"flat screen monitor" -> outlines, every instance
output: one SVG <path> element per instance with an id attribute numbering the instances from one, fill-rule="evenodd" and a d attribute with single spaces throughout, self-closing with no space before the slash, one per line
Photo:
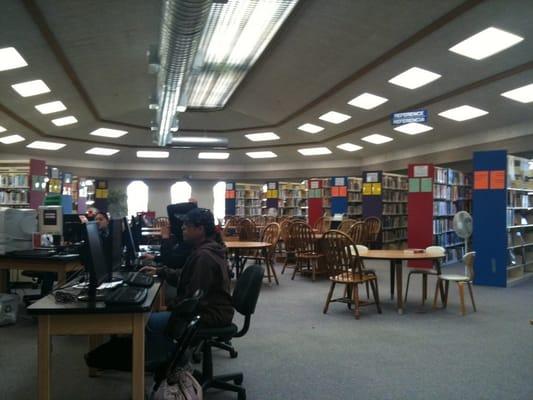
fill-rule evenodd
<path id="1" fill-rule="evenodd" d="M 133 262 L 136 258 L 136 254 L 139 250 L 139 245 L 134 239 L 129 225 L 126 216 L 123 219 L 124 230 L 123 237 L 123 242 L 126 248 L 126 265 L 131 266 Z"/>
<path id="2" fill-rule="evenodd" d="M 197 204 L 188 202 L 184 203 L 171 204 L 167 206 L 167 214 L 168 214 L 171 232 L 174 236 L 176 238 L 176 242 L 179 243 L 183 242 L 182 228 L 183 220 L 184 215 L 191 210 L 197 208 Z"/>
<path id="3" fill-rule="evenodd" d="M 39 206 L 38 212 L 39 228 L 40 233 L 49 233 L 53 234 L 62 235 L 63 225 L 63 210 L 62 206 Z"/>
<path id="4" fill-rule="evenodd" d="M 89 293 L 92 289 L 95 291 L 98 286 L 104 282 L 110 281 L 111 277 L 109 273 L 108 263 L 105 256 L 101 238 L 100 237 L 97 224 L 94 221 L 85 223 L 88 249 L 88 255 L 87 259 L 89 274 Z"/>
<path id="5" fill-rule="evenodd" d="M 83 224 L 78 214 L 63 214 L 63 238 L 65 242 L 72 243 L 80 243 L 83 239 Z"/>
<path id="6" fill-rule="evenodd" d="M 122 262 L 123 246 L 123 219 L 112 219 L 110 222 L 111 248 L 110 255 L 110 272 L 116 272 L 120 270 Z"/>

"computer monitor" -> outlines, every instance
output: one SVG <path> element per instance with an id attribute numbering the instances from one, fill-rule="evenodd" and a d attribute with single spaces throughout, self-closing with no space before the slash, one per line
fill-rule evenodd
<path id="1" fill-rule="evenodd" d="M 63 214 L 63 238 L 65 242 L 70 243 L 78 243 L 82 241 L 84 237 L 83 234 L 84 229 L 83 224 L 78 214 Z"/>
<path id="2" fill-rule="evenodd" d="M 96 222 L 87 222 L 85 225 L 86 229 L 87 243 L 88 248 L 87 255 L 87 264 L 89 275 L 89 297 L 94 297 L 96 294 L 96 288 L 104 282 L 112 280 L 109 272 L 108 263 L 105 257 L 102 243 Z"/>
<path id="3" fill-rule="evenodd" d="M 123 242 L 126 247 L 126 267 L 132 267 L 133 263 L 136 258 L 136 254 L 139 250 L 139 245 L 134 239 L 129 225 L 126 216 L 123 219 L 124 230 L 123 237 Z"/>
<path id="4" fill-rule="evenodd" d="M 169 219 L 171 233 L 173 234 L 176 239 L 176 242 L 179 243 L 183 242 L 182 228 L 183 220 L 184 215 L 191 210 L 197 208 L 197 203 L 186 202 L 188 203 L 183 203 L 171 204 L 167 206 L 167 212 Z"/>
<path id="5" fill-rule="evenodd" d="M 122 264 L 123 244 L 123 219 L 112 219 L 110 222 L 111 248 L 110 255 L 110 273 L 117 272 L 120 270 Z"/>
<path id="6" fill-rule="evenodd" d="M 4 254 L 7 252 L 19 250 L 27 250 L 32 248 L 32 239 L 33 233 L 37 232 L 37 212 L 32 209 L 18 209 L 14 208 L 0 207 L 0 254 Z"/>
<path id="7" fill-rule="evenodd" d="M 38 210 L 39 232 L 44 233 L 48 233 L 58 235 L 63 235 L 63 206 L 39 206 Z"/>

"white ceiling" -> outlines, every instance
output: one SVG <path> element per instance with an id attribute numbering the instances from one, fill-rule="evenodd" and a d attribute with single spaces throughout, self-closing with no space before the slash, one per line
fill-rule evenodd
<path id="1" fill-rule="evenodd" d="M 180 122 L 182 134 L 205 134 L 229 137 L 231 157 L 224 161 L 197 160 L 197 150 L 172 150 L 170 159 L 148 161 L 135 159 L 135 150 L 153 148 L 148 127 L 153 114 L 148 110 L 148 99 L 155 86 L 155 78 L 147 73 L 146 49 L 158 40 L 161 5 L 159 1 L 132 0 L 116 1 L 92 0 L 2 0 L 0 48 L 14 46 L 30 66 L 0 73 L 0 125 L 9 130 L 4 134 L 19 133 L 28 140 L 20 144 L 0 145 L 0 158 L 36 157 L 52 160 L 59 165 L 131 170 L 199 171 L 217 173 L 270 171 L 280 177 L 285 171 L 324 168 L 360 168 L 390 161 L 405 165 L 412 159 L 455 161 L 467 158 L 473 149 L 506 145 L 510 150 L 533 151 L 533 105 L 520 103 L 501 97 L 500 93 L 533 82 L 533 2 L 528 0 L 485 1 L 415 0 L 302 0 L 274 40 L 231 98 L 224 110 L 213 112 L 185 112 Z M 484 60 L 477 61 L 449 52 L 447 48 L 490 26 L 494 26 L 526 38 L 521 43 Z M 394 131 L 389 120 L 390 113 L 424 107 L 429 111 L 431 132 L 410 136 Z M 441 74 L 442 78 L 416 90 L 405 89 L 388 83 L 389 79 L 414 65 Z M 437 116 L 440 111 L 467 104 L 489 111 L 488 115 L 466 122 L 456 122 Z M 51 89 L 50 93 L 22 99 L 9 85 L 33 79 L 43 79 Z M 365 91 L 390 99 L 385 104 L 369 111 L 350 106 L 346 102 Z M 63 150 L 53 152 L 26 149 L 25 144 L 34 139 L 59 141 L 68 144 Z M 118 139 L 104 139 L 87 134 L 100 126 L 128 130 L 128 135 Z M 58 99 L 68 107 L 67 111 L 49 115 L 40 115 L 33 106 Z M 274 131 L 281 137 L 280 141 L 253 143 L 244 138 L 244 133 Z M 334 153 L 326 156 L 304 157 L 295 150 L 316 144 L 329 147 Z M 351 115 L 351 119 L 336 126 L 317 119 L 331 109 Z M 90 156 L 83 153 L 89 148 L 104 145 L 120 149 L 113 157 Z M 373 132 L 393 137 L 394 141 L 381 145 L 366 144 L 361 138 Z M 252 150 L 273 150 L 279 157 L 272 160 L 251 160 L 244 152 Z M 73 114 L 80 123 L 63 127 L 53 126 L 50 119 Z M 307 121 L 327 128 L 319 134 L 311 135 L 295 129 Z M 345 141 L 364 146 L 363 150 L 351 153 L 334 148 Z"/>

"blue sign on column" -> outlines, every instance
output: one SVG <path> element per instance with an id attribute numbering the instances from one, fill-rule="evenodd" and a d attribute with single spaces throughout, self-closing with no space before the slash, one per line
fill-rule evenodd
<path id="1" fill-rule="evenodd" d="M 428 110 L 415 110 L 413 111 L 397 113 L 393 113 L 391 116 L 391 125 L 402 125 L 410 123 L 420 123 L 427 122 L 428 118 Z"/>

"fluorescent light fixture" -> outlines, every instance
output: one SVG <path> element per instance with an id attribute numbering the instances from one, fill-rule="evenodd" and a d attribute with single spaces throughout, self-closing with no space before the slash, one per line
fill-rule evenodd
<path id="1" fill-rule="evenodd" d="M 224 159 L 228 159 L 230 155 L 230 153 L 224 152 L 200 152 L 198 155 L 198 159 L 216 159 L 220 160 Z"/>
<path id="2" fill-rule="evenodd" d="M 388 101 L 388 99 L 380 96 L 365 92 L 349 101 L 348 104 L 357 107 L 367 110 L 373 109 L 382 104 Z"/>
<path id="3" fill-rule="evenodd" d="M 116 149 L 100 147 L 93 147 L 85 152 L 86 154 L 104 156 L 110 156 L 115 154 L 119 152 L 121 150 Z"/>
<path id="4" fill-rule="evenodd" d="M 499 29 L 494 27 L 490 27 L 460 42 L 449 49 L 449 51 L 477 60 L 481 60 L 506 49 L 522 41 L 524 38 L 508 32 Z"/>
<path id="5" fill-rule="evenodd" d="M 54 119 L 51 121 L 54 125 L 58 126 L 62 126 L 74 124 L 78 122 L 78 120 L 73 116 L 67 116 L 63 117 Z"/>
<path id="6" fill-rule="evenodd" d="M 273 132 L 265 132 L 263 133 L 246 134 L 245 137 L 251 141 L 257 142 L 258 141 L 266 141 L 279 140 L 280 138 L 278 135 Z"/>
<path id="7" fill-rule="evenodd" d="M 255 159 L 268 158 L 274 158 L 278 155 L 271 151 L 258 151 L 256 152 L 247 152 L 246 155 L 251 158 Z"/>
<path id="8" fill-rule="evenodd" d="M 387 82 L 410 89 L 415 89 L 425 85 L 441 77 L 441 75 L 418 67 L 413 67 L 392 78 Z"/>
<path id="9" fill-rule="evenodd" d="M 220 108 L 224 106 L 232 94 L 263 52 L 293 9 L 299 0 L 270 0 L 266 1 L 236 1 L 213 3 L 200 41 L 192 72 L 189 76 L 190 92 L 182 94 L 189 97 L 186 104 L 190 107 L 213 108 Z"/>
<path id="10" fill-rule="evenodd" d="M 103 137 L 114 138 L 118 138 L 127 134 L 128 132 L 126 131 L 108 128 L 99 128 L 89 133 L 91 135 Z"/>
<path id="11" fill-rule="evenodd" d="M 334 111 L 330 111 L 320 116 L 319 119 L 332 123 L 337 124 L 341 123 L 351 118 L 351 117 L 352 116 L 341 113 Z"/>
<path id="12" fill-rule="evenodd" d="M 137 158 L 168 158 L 169 156 L 169 152 L 167 151 L 137 151 L 136 154 Z"/>
<path id="13" fill-rule="evenodd" d="M 500 95 L 522 103 L 529 103 L 533 101 L 533 83 L 528 85 L 517 88 L 500 94 Z"/>
<path id="14" fill-rule="evenodd" d="M 338 148 L 345 151 L 352 152 L 360 150 L 364 147 L 357 145 L 348 142 L 335 146 Z"/>
<path id="15" fill-rule="evenodd" d="M 0 127 L 0 133 L 3 132 L 7 131 L 5 130 L 7 129 L 1 126 Z"/>
<path id="16" fill-rule="evenodd" d="M 314 134 L 322 131 L 324 128 L 320 126 L 310 123 L 306 123 L 296 128 L 303 131 L 304 131 L 308 133 Z"/>
<path id="17" fill-rule="evenodd" d="M 488 112 L 484 110 L 474 107 L 467 105 L 463 105 L 458 107 L 447 110 L 438 114 L 440 116 L 457 121 L 463 121 L 479 117 L 488 114 Z"/>
<path id="18" fill-rule="evenodd" d="M 49 114 L 57 112 L 66 110 L 68 108 L 60 101 L 55 101 L 46 103 L 34 106 L 41 114 Z"/>
<path id="19" fill-rule="evenodd" d="M 171 147 L 183 147 L 187 148 L 194 147 L 198 147 L 223 149 L 228 147 L 229 141 L 227 137 L 207 137 L 199 136 L 201 137 L 183 136 L 173 136 L 171 142 Z"/>
<path id="20" fill-rule="evenodd" d="M 414 135 L 429 131 L 433 129 L 434 128 L 427 125 L 426 125 L 418 123 L 408 123 L 394 128 L 394 130 L 407 134 L 412 135 Z"/>
<path id="21" fill-rule="evenodd" d="M 27 63 L 17 50 L 13 47 L 8 47 L 0 49 L 0 71 L 4 71 L 19 68 L 24 67 L 28 65 Z"/>
<path id="22" fill-rule="evenodd" d="M 32 80 L 34 81 L 29 81 L 11 85 L 11 86 L 20 96 L 24 97 L 28 97 L 41 94 L 50 92 L 50 90 L 46 84 L 41 80 Z"/>
<path id="23" fill-rule="evenodd" d="M 66 146 L 66 144 L 54 142 L 44 141 L 35 141 L 25 146 L 28 148 L 34 149 L 49 150 L 58 150 Z"/>
<path id="24" fill-rule="evenodd" d="M 20 142 L 25 140 L 25 138 L 17 134 L 12 134 L 14 135 L 11 135 L 0 138 L 0 142 L 4 144 L 12 144 Z"/>
<path id="25" fill-rule="evenodd" d="M 179 112 L 185 112 L 187 108 L 186 106 L 177 106 L 176 111 Z"/>
<path id="26" fill-rule="evenodd" d="M 373 134 L 362 138 L 361 140 L 374 144 L 381 144 L 389 142 L 393 140 L 393 138 L 379 134 Z"/>
<path id="27" fill-rule="evenodd" d="M 301 154 L 305 156 L 325 155 L 333 153 L 326 147 L 314 147 L 312 148 L 306 148 L 298 149 L 297 151 Z"/>

